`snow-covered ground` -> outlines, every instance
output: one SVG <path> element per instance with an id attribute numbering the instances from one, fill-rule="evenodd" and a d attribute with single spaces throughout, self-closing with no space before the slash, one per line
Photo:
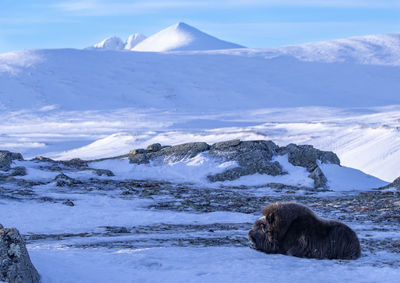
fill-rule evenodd
<path id="1" fill-rule="evenodd" d="M 290 174 L 276 177 L 255 175 L 222 184 L 211 184 L 204 180 L 208 173 L 236 166 L 235 162 L 217 163 L 204 153 L 190 160 L 168 164 L 135 165 L 122 158 L 89 163 L 92 168 L 113 170 L 115 177 L 98 176 L 92 171 L 66 170 L 65 174 L 80 181 L 78 186 L 57 186 L 56 177 L 60 172 L 57 166 L 45 169 L 33 161 L 17 161 L 12 166 L 26 166 L 27 176 L 0 176 L 0 223 L 6 226 L 15 226 L 26 236 L 32 260 L 45 282 L 227 282 L 301 281 L 306 282 L 397 282 L 400 274 L 398 260 L 400 241 L 398 222 L 398 196 L 394 189 L 370 191 L 400 176 L 400 34 L 378 35 L 270 49 L 245 49 L 205 50 L 236 47 L 180 23 L 138 43 L 130 37 L 130 48 L 145 51 L 179 51 L 169 52 L 134 52 L 121 40 L 115 37 L 104 41 L 94 49 L 27 50 L 0 54 L 0 148 L 23 153 L 26 159 L 41 155 L 62 160 L 74 158 L 91 159 L 122 155 L 153 143 L 167 145 L 203 141 L 209 143 L 234 139 L 249 140 L 271 140 L 281 146 L 291 143 L 314 145 L 317 149 L 336 152 L 344 166 L 319 164 L 328 179 L 329 192 L 313 192 L 264 186 L 275 182 L 298 186 L 311 186 L 312 182 L 304 168 L 295 168 L 282 156 L 276 158 Z M 259 253 L 247 247 L 247 232 L 266 203 L 283 200 L 301 202 L 313 208 L 321 216 L 342 220 L 358 233 L 363 247 L 363 256 L 357 261 L 320 261 Z"/>
<path id="2" fill-rule="evenodd" d="M 232 139 L 253 140 L 258 139 L 271 140 L 282 146 L 289 143 L 304 144 L 311 144 L 320 149 L 332 151 L 338 154 L 342 165 L 358 169 L 387 181 L 392 181 L 400 175 L 398 164 L 400 157 L 400 107 L 345 109 L 318 107 L 308 107 L 304 108 L 271 108 L 236 112 L 230 111 L 219 113 L 197 114 L 156 110 L 121 109 L 123 110 L 69 112 L 59 110 L 2 112 L 0 116 L 2 122 L 0 126 L 0 143 L 3 149 L 22 152 L 27 159 L 41 154 L 58 159 L 69 159 L 74 158 L 91 159 L 115 156 L 125 154 L 135 148 L 144 148 L 148 145 L 157 142 L 166 145 L 174 145 L 187 142 L 202 141 L 210 143 Z"/>
<path id="3" fill-rule="evenodd" d="M 383 191 L 371 192 L 377 194 L 372 200 L 356 192 L 302 192 L 279 190 L 266 187 L 230 187 L 227 182 L 224 187 L 209 188 L 181 183 L 152 182 L 127 179 L 119 171 L 130 164 L 119 165 L 111 164 L 116 177 L 98 177 L 90 171 L 72 171 L 66 168 L 63 173 L 82 182 L 77 185 L 56 185 L 54 167 L 45 168 L 46 162 L 16 161 L 13 166 L 26 166 L 28 175 L 14 177 L 31 182 L 28 187 L 22 182 L 2 183 L 0 193 L 0 212 L 2 224 L 7 227 L 15 226 L 25 235 L 32 261 L 41 275 L 43 282 L 202 282 L 248 282 L 263 282 L 267 279 L 282 283 L 291 280 L 298 282 L 340 282 L 351 280 L 355 282 L 396 282 L 400 274 L 397 246 L 400 241 L 400 233 L 396 218 L 391 219 L 389 209 L 398 208 L 396 196 Z M 248 248 L 247 233 L 254 221 L 259 218 L 263 205 L 278 201 L 295 201 L 306 204 L 323 217 L 340 219 L 354 229 L 360 237 L 362 245 L 362 257 L 354 261 L 304 259 L 281 255 L 268 255 Z M 371 202 L 378 207 L 383 203 L 386 208 L 379 211 L 372 209 Z M 97 162 L 96 167 L 107 168 L 107 162 Z M 66 201 L 73 202 L 73 206 L 68 205 Z"/>

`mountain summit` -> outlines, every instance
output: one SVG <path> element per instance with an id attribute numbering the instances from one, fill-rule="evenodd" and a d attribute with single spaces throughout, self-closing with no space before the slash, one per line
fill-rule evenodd
<path id="1" fill-rule="evenodd" d="M 146 36 L 142 34 L 138 33 L 129 36 L 126 42 L 125 42 L 120 38 L 116 36 L 112 36 L 107 38 L 100 42 L 90 47 L 87 48 L 89 49 L 93 49 L 112 50 L 121 50 L 125 49 L 129 50 L 136 46 L 139 43 L 145 39 L 146 39 Z"/>
<path id="2" fill-rule="evenodd" d="M 132 50 L 135 51 L 143 51 L 158 52 L 173 51 L 196 50 L 210 50 L 223 49 L 242 48 L 244 47 L 234 43 L 221 40 L 205 33 L 189 25 L 182 22 L 179 22 L 153 35 L 136 45 Z"/>

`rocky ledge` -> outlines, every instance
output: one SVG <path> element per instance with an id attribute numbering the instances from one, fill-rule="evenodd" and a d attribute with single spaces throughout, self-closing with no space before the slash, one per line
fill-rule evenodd
<path id="1" fill-rule="evenodd" d="M 202 142 L 187 143 L 174 146 L 162 146 L 159 144 L 153 144 L 144 149 L 140 149 L 132 150 L 129 154 L 130 163 L 141 164 L 146 164 L 152 162 L 163 162 L 180 161 L 186 159 L 192 158 L 201 153 L 206 152 L 212 157 L 219 159 L 221 162 L 230 161 L 235 161 L 238 165 L 237 167 L 228 169 L 220 173 L 206 176 L 212 182 L 234 180 L 243 176 L 256 174 L 256 173 L 274 176 L 287 174 L 279 162 L 275 161 L 274 157 L 286 154 L 291 165 L 304 167 L 309 173 L 309 177 L 313 179 L 315 188 L 326 188 L 327 184 L 327 179 L 318 165 L 322 163 L 327 163 L 340 165 L 340 161 L 336 154 L 332 152 L 319 150 L 310 145 L 300 145 L 290 144 L 284 147 L 280 147 L 271 141 L 248 141 L 232 140 L 230 141 L 220 142 L 212 145 Z"/>
<path id="2" fill-rule="evenodd" d="M 0 281 L 3 281 L 11 283 L 33 283 L 40 282 L 40 277 L 37 271 L 31 261 L 24 240 L 17 229 L 13 228 L 9 229 L 5 228 L 0 224 Z"/>

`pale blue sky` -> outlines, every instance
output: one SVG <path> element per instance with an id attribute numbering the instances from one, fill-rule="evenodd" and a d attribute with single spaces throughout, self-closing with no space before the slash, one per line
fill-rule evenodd
<path id="1" fill-rule="evenodd" d="M 176 22 L 182 21 L 219 38 L 250 47 L 268 47 L 339 38 L 367 34 L 400 32 L 400 0 L 252 0 L 222 0 L 218 1 L 200 0 L 157 0 L 137 1 L 117 0 L 113 1 L 101 0 L 75 0 L 71 1 L 57 0 L 52 1 L 48 0 L 29 1 L 25 0 L 0 0 L 0 53 L 21 49 L 44 48 L 61 48 L 65 47 L 82 48 L 93 44 L 108 36 L 115 35 L 125 38 L 130 34 L 140 32 L 148 36 Z"/>

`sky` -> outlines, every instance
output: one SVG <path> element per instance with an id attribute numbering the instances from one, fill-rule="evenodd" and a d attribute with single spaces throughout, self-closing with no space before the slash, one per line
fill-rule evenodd
<path id="1" fill-rule="evenodd" d="M 184 22 L 221 39 L 234 42 L 249 47 L 258 48 L 271 47 L 370 34 L 400 32 L 400 0 L 213 0 L 140 0 L 136 1 L 120 0 L 109 1 L 105 0 L 39 0 L 35 1 L 21 0 L 0 0 L 0 53 L 23 49 L 52 48 L 83 48 L 94 44 L 109 36 L 115 35 L 125 39 L 132 33 L 142 33 L 148 36 L 178 22 Z"/>

